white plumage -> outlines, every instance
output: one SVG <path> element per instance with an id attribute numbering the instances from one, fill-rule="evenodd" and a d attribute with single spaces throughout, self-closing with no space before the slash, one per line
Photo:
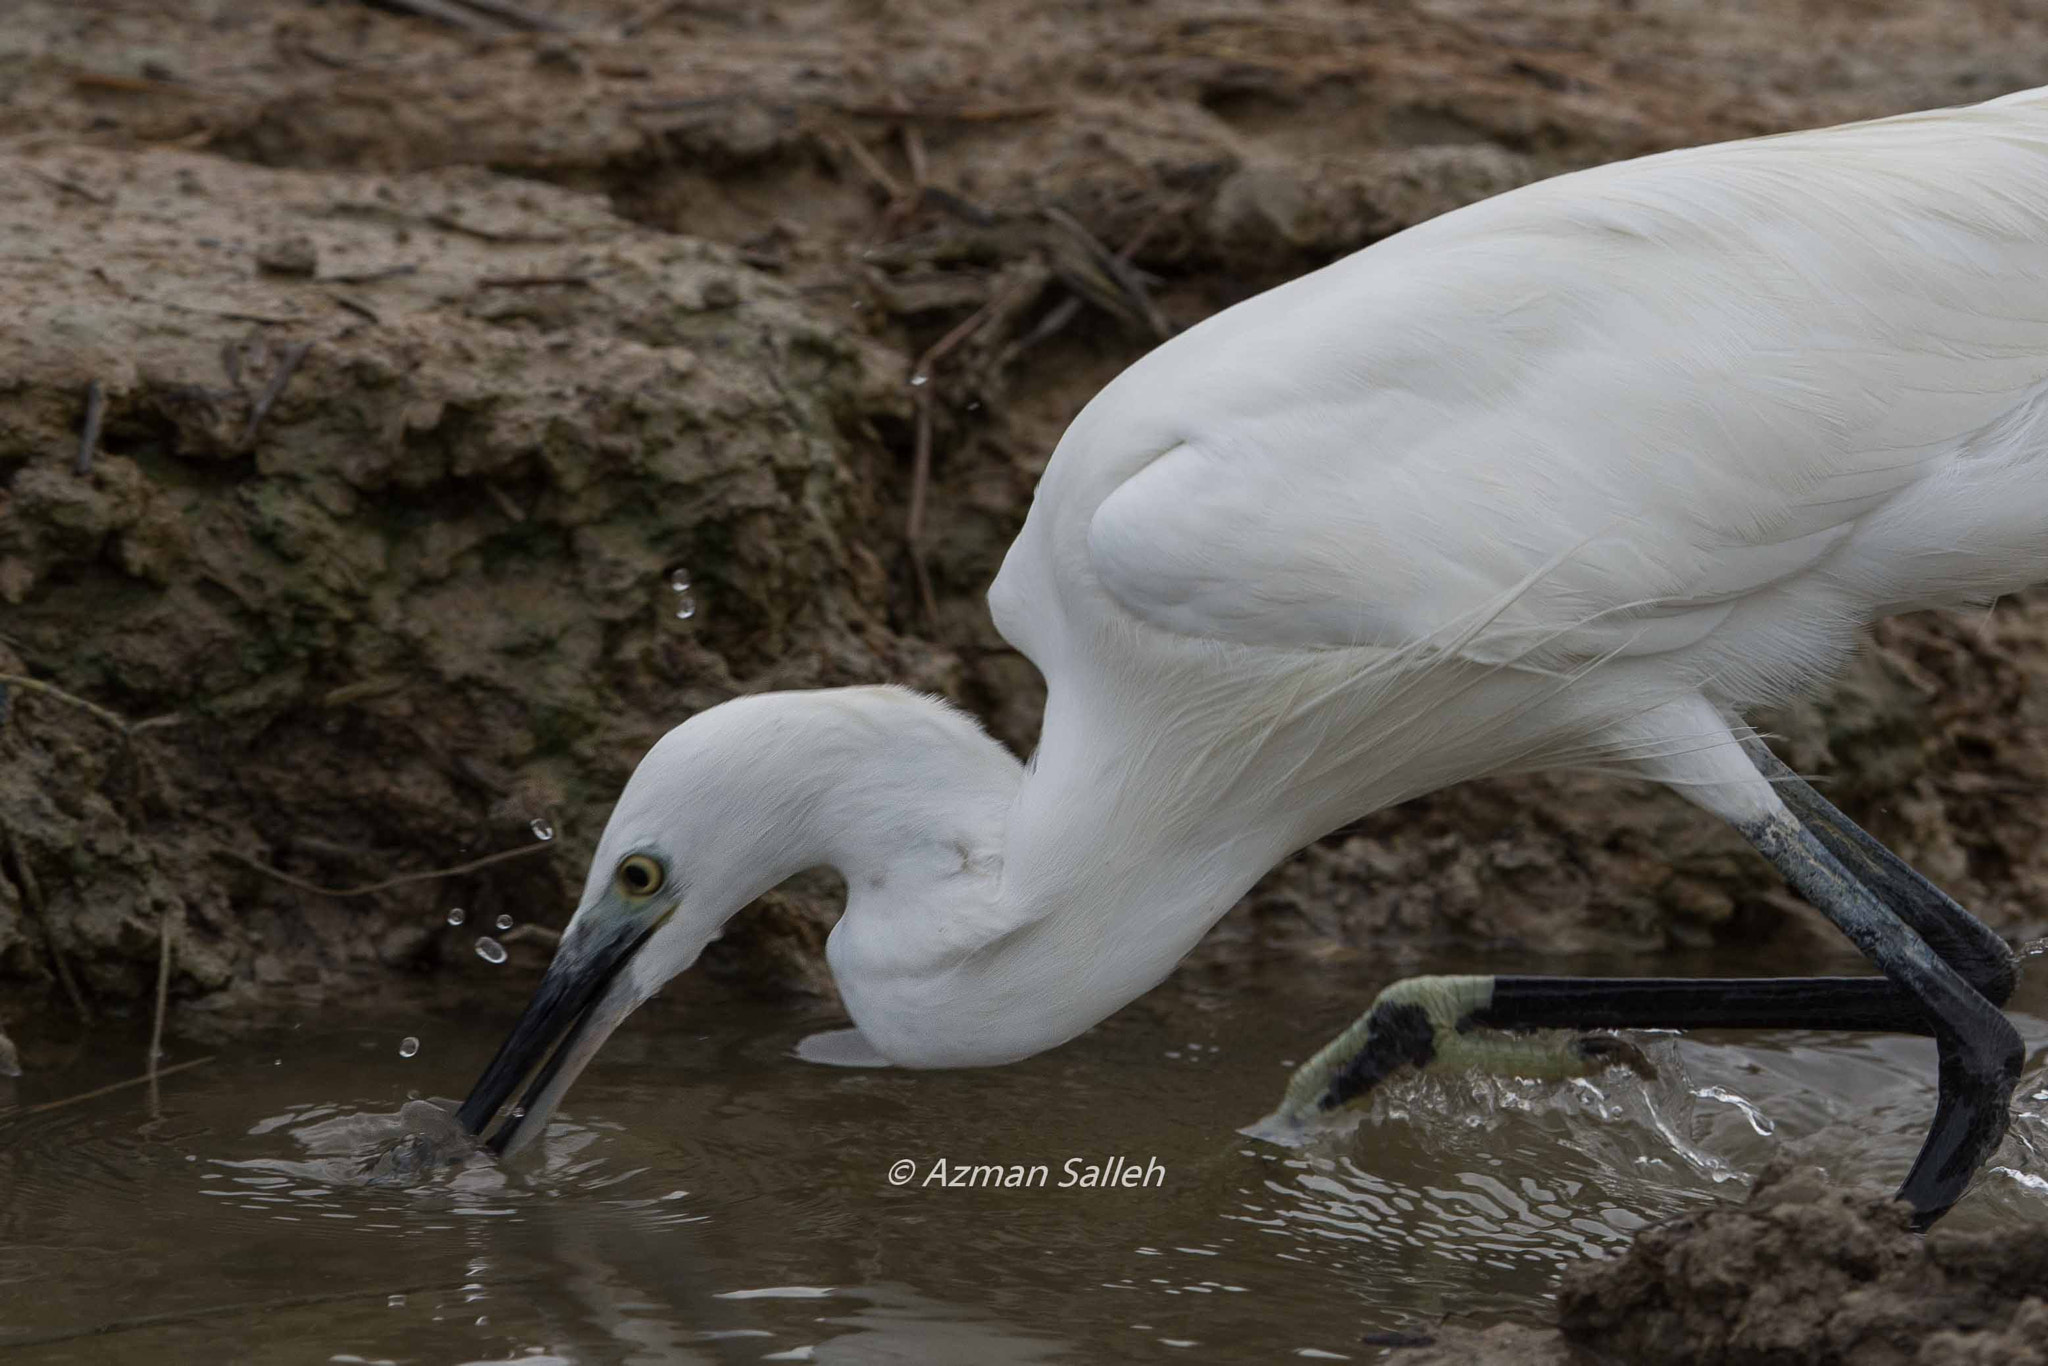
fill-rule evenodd
<path id="1" fill-rule="evenodd" d="M 950 708 L 889 688 L 743 698 L 690 719 L 653 748 L 620 798 L 558 965 L 640 915 L 657 927 L 602 1002 L 601 1025 L 537 1103 L 544 1114 L 615 1020 L 691 961 L 728 916 L 781 877 L 823 862 L 846 874 L 850 903 L 830 942 L 831 964 L 856 1024 L 881 1054 L 911 1066 L 1004 1063 L 1067 1040 L 1159 981 L 1265 869 L 1323 833 L 1389 803 L 1485 773 L 1574 763 L 1658 778 L 1739 824 L 1783 811 L 1738 746 L 1740 708 L 1784 697 L 1825 677 L 1871 617 L 1918 606 L 1979 601 L 2048 577 L 2048 92 L 2027 92 L 1985 105 L 1661 155 L 1560 177 L 1448 214 L 1215 316 L 1139 360 L 1085 408 L 1061 441 L 989 598 L 998 627 L 1043 673 L 1049 690 L 1040 750 L 1029 771 Z M 614 870 L 636 850 L 661 860 L 673 898 L 626 906 L 613 891 Z"/>

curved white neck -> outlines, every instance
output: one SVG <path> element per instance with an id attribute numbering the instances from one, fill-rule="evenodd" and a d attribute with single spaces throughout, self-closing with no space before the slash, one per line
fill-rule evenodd
<path id="1" fill-rule="evenodd" d="M 842 999 L 869 1042 L 890 1060 L 906 1066 L 973 1066 L 1015 1061 L 1071 1039 L 1158 983 L 1263 872 L 1293 847 L 1294 830 L 1207 830 L 1175 822 L 1170 811 L 1141 809 L 1149 790 L 1141 774 L 1115 770 L 1117 756 L 1050 755 L 1030 774 L 966 718 L 933 706 L 928 714 L 873 735 L 866 752 L 841 752 L 832 781 L 804 803 L 802 829 L 790 831 L 794 859 L 834 866 L 847 881 L 848 905 L 827 946 Z"/>

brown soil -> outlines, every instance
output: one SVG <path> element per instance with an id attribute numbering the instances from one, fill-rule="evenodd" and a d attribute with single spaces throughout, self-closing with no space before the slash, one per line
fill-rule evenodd
<path id="1" fill-rule="evenodd" d="M 176 925 L 172 998 L 183 1029 L 432 972 L 500 911 L 559 923 L 612 798 L 642 748 L 686 713 L 742 691 L 892 679 L 949 693 L 1027 747 L 1038 707 L 1036 677 L 993 632 L 980 601 L 1060 429 L 1093 391 L 1169 329 L 1432 214 L 1558 170 L 1686 143 L 1987 96 L 2036 82 L 2048 17 L 1990 5 L 1268 4 L 845 1 L 793 6 L 534 0 L 566 28 L 539 34 L 476 18 L 473 32 L 359 4 L 224 0 L 172 14 L 149 0 L 15 0 L 0 36 L 0 666 L 62 691 L 10 690 L 0 743 L 0 1025 L 64 1010 L 63 973 L 90 1009 L 131 1010 L 153 991 L 162 926 Z M 1348 960 L 1369 986 L 1423 947 L 1610 949 L 1705 943 L 1812 924 L 1734 835 L 1669 796 L 1568 776 L 1473 785 L 1376 816 L 1276 871 L 1190 961 L 1206 975 L 1302 956 Z M 1800 768 L 1833 775 L 1840 804 L 2005 931 L 2038 931 L 2048 867 L 2048 597 L 2031 594 L 1982 617 L 1890 621 L 1830 699 L 1776 719 Z M 820 950 L 836 891 L 814 882 L 777 893 L 713 952 L 710 972 L 752 986 L 829 990 Z M 343 900 L 286 881 L 349 887 L 527 845 L 541 815 L 563 833 L 536 856 Z M 904 535 L 920 445 L 932 468 L 921 542 L 929 605 Z M 666 577 L 686 565 L 702 610 L 678 621 Z M 77 458 L 95 393 L 105 410 L 88 469 Z"/>
<path id="2" fill-rule="evenodd" d="M 1745 1205 L 1718 1207 L 1642 1231 L 1623 1257 L 1581 1265 L 1567 1274 L 1560 1299 L 1560 1329 L 1499 1325 L 1482 1332 L 1448 1327 L 1428 1347 L 1393 1354 L 1400 1366 L 1565 1366 L 1592 1362 L 1653 1363 L 1661 1366 L 2042 1366 L 2048 1362 L 2048 1229 L 1968 1235 L 1938 1228 L 1923 1238 L 1908 1231 L 1905 1207 L 1876 1192 L 1830 1188 L 1816 1171 L 1767 1171 Z"/>

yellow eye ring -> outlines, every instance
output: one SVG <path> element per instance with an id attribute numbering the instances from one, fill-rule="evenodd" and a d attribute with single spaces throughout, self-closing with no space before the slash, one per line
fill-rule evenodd
<path id="1" fill-rule="evenodd" d="M 622 861 L 615 876 L 615 883 L 622 895 L 634 899 L 646 899 L 660 890 L 665 880 L 665 873 L 660 863 L 647 855 L 635 854 Z"/>

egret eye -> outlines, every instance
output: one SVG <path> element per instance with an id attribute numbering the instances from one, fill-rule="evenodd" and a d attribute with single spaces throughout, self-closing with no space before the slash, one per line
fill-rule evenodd
<path id="1" fill-rule="evenodd" d="M 623 894 L 632 898 L 646 898 L 659 890 L 665 881 L 665 874 L 661 864 L 649 856 L 636 854 L 627 858 L 620 864 L 616 874 L 616 885 Z"/>

